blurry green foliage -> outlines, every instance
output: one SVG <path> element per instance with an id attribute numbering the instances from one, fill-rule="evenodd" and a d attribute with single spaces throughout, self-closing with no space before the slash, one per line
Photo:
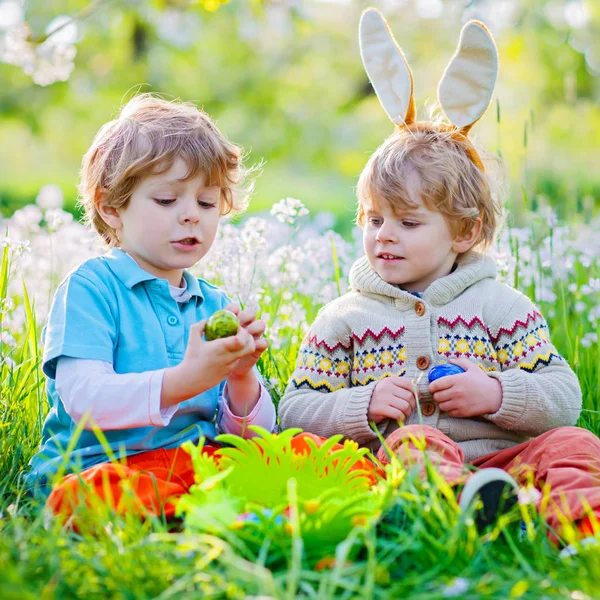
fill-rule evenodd
<path id="1" fill-rule="evenodd" d="M 370 4 L 382 8 L 414 71 L 417 106 L 422 119 L 436 98 L 436 85 L 455 48 L 462 22 L 468 18 L 482 18 L 497 38 L 502 65 L 494 105 L 471 134 L 484 148 L 503 157 L 514 218 L 522 221 L 530 209 L 549 202 L 564 216 L 593 211 L 600 197 L 600 176 L 596 168 L 600 146 L 600 105 L 600 4 L 595 0 L 451 0 L 441 1 L 283 0 L 164 0 L 104 1 L 80 22 L 75 69 L 68 82 L 39 87 L 17 67 L 0 63 L 0 211 L 6 216 L 20 205 L 33 201 L 41 185 L 52 182 L 61 185 L 70 207 L 75 206 L 78 163 L 99 127 L 114 116 L 121 105 L 136 91 L 150 91 L 197 102 L 215 118 L 228 137 L 247 148 L 249 163 L 266 162 L 258 181 L 252 210 L 264 209 L 283 196 L 300 197 L 312 210 L 332 210 L 346 225 L 352 221 L 355 182 L 370 153 L 393 129 L 373 93 L 361 64 L 357 41 L 357 28 L 361 10 Z M 41 36 L 55 16 L 76 14 L 91 3 L 81 0 L 32 1 L 26 4 L 25 16 L 34 36 Z"/>

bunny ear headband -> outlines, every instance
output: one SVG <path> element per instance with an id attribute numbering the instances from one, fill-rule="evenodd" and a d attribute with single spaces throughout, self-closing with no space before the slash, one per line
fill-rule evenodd
<path id="1" fill-rule="evenodd" d="M 489 106 L 497 77 L 498 69 L 498 55 L 496 46 L 490 32 L 481 22 L 472 20 L 465 24 L 462 30 L 457 50 L 447 66 L 438 86 L 438 99 L 444 113 L 458 134 L 466 138 L 471 128 L 483 115 Z M 397 44 L 382 14 L 377 9 L 371 8 L 363 12 L 359 27 L 360 50 L 365 69 L 381 104 L 391 120 L 400 128 L 409 128 L 416 120 L 412 72 L 400 48 Z M 483 163 L 472 146 L 469 153 L 474 163 L 483 171 Z"/>

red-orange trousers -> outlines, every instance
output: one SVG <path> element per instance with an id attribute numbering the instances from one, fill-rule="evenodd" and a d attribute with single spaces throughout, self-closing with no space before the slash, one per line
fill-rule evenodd
<path id="1" fill-rule="evenodd" d="M 195 482 L 191 456 L 179 447 L 172 449 L 158 449 L 133 455 L 118 463 L 101 463 L 86 469 L 79 473 L 69 474 L 54 486 L 45 504 L 53 513 L 65 518 L 71 517 L 81 500 L 93 496 L 93 501 L 100 501 L 120 514 L 133 510 L 141 514 L 162 515 L 172 517 L 175 512 L 175 499 L 186 493 Z M 203 452 L 212 455 L 217 451 L 218 447 L 204 445 Z"/>
<path id="2" fill-rule="evenodd" d="M 549 489 L 548 510 L 544 516 L 552 527 L 559 527 L 561 513 L 572 521 L 579 521 L 584 532 L 591 528 L 586 512 L 591 508 L 600 516 L 600 440 L 587 430 L 573 427 L 564 427 L 549 431 L 524 443 L 481 457 L 472 463 L 477 468 L 496 467 L 511 473 L 520 485 L 532 484 L 540 491 L 547 485 Z M 124 493 L 123 480 L 127 480 L 129 490 L 133 495 L 135 512 L 172 517 L 175 512 L 176 499 L 187 492 L 196 481 L 191 458 L 184 450 L 176 449 L 160 449 L 127 457 L 123 464 L 102 463 L 75 474 L 68 475 L 55 486 L 47 501 L 47 505 L 54 513 L 69 518 L 84 495 L 91 492 L 98 499 L 118 512 L 131 510 L 131 493 Z M 468 475 L 461 447 L 437 429 L 426 426 L 413 425 L 399 428 L 387 438 L 386 444 L 407 466 L 424 464 L 423 451 L 417 448 L 413 440 L 424 439 L 427 457 L 451 485 L 462 483 Z M 309 438 L 319 446 L 324 442 L 324 438 L 304 432 L 293 439 L 294 452 L 310 451 L 305 441 Z M 356 463 L 355 468 L 370 471 L 374 484 L 377 470 L 368 460 L 364 459 Z M 381 448 L 377 458 L 383 463 L 388 462 L 385 449 Z M 212 454 L 218 451 L 218 447 L 204 446 L 204 452 Z M 342 447 L 337 444 L 332 450 Z"/>
<path id="3" fill-rule="evenodd" d="M 479 468 L 495 467 L 509 472 L 520 486 L 531 484 L 539 491 L 548 488 L 547 508 L 542 515 L 551 527 L 561 530 L 560 514 L 571 522 L 578 522 L 581 530 L 586 533 L 591 533 L 590 509 L 595 512 L 600 521 L 600 439 L 585 429 L 574 427 L 561 427 L 549 431 L 515 446 L 486 455 L 475 460 L 472 465 Z M 470 472 L 465 467 L 464 454 L 459 445 L 437 429 L 428 426 L 410 425 L 395 430 L 386 440 L 386 445 L 406 466 L 416 465 L 423 470 L 424 452 L 415 445 L 414 440 L 424 439 L 427 457 L 450 485 L 462 484 Z M 378 459 L 382 462 L 388 462 L 385 447 L 378 451 Z M 539 510 L 543 504 L 543 494 L 536 503 Z"/>
<path id="4" fill-rule="evenodd" d="M 159 449 L 130 456 L 120 463 L 102 463 L 84 470 L 80 473 L 68 475 L 55 485 L 45 505 L 66 520 L 72 516 L 82 499 L 91 505 L 98 501 L 121 514 L 132 511 L 144 515 L 163 515 L 167 518 L 174 516 L 176 507 L 176 500 L 184 494 L 188 493 L 191 486 L 197 482 L 190 454 L 179 448 L 173 449 Z M 309 433 L 301 433 L 293 438 L 291 444 L 294 453 L 309 453 L 311 448 L 306 441 L 310 439 L 319 448 L 326 439 Z M 377 480 L 379 471 L 370 460 L 365 458 L 358 460 L 350 469 L 367 471 L 370 483 L 374 484 Z M 202 451 L 218 458 L 219 447 L 205 445 Z M 343 447 L 339 444 L 334 444 L 332 451 L 339 450 Z"/>

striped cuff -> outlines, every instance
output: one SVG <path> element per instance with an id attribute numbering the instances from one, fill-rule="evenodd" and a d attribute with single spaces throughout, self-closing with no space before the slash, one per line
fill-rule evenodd
<path id="1" fill-rule="evenodd" d="M 523 378 L 524 374 L 515 369 L 502 372 L 488 372 L 489 376 L 499 381 L 502 388 L 502 401 L 500 409 L 494 414 L 482 415 L 491 422 L 502 428 L 510 430 L 519 430 L 519 425 L 527 407 L 528 392 L 526 383 Z"/>
<path id="2" fill-rule="evenodd" d="M 342 414 L 343 423 L 338 423 L 338 430 L 347 432 L 347 437 L 357 442 L 358 444 L 363 445 L 377 438 L 376 432 L 371 429 L 368 420 L 368 410 L 372 394 L 375 386 L 379 382 L 373 382 L 365 386 L 351 388 L 349 396 L 344 410 Z"/>

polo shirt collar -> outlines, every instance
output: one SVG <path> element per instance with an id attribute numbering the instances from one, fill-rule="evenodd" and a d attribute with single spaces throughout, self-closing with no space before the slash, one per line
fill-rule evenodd
<path id="1" fill-rule="evenodd" d="M 136 285 L 145 281 L 158 280 L 159 278 L 142 269 L 132 257 L 119 248 L 112 248 L 105 256 L 108 266 L 127 288 L 131 289 Z M 198 279 L 187 271 L 183 269 L 183 276 L 186 282 L 188 293 L 193 297 L 203 298 Z"/>

